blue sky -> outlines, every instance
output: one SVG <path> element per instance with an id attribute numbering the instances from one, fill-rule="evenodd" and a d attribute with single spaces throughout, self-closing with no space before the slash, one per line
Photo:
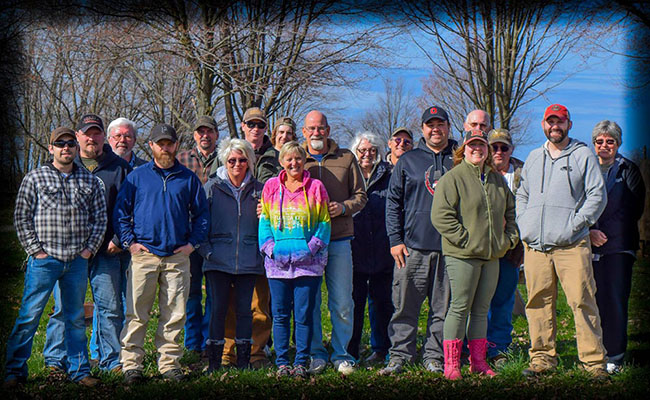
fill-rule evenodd
<path id="1" fill-rule="evenodd" d="M 613 53 L 603 49 L 592 54 L 588 63 L 581 66 L 582 48 L 578 48 L 576 53 L 570 54 L 565 58 L 557 70 L 550 75 L 541 87 L 562 81 L 569 74 L 569 78 L 519 110 L 531 120 L 527 131 L 529 142 L 516 148 L 515 156 L 525 159 L 530 150 L 542 144 L 545 139 L 540 124 L 545 107 L 553 103 L 561 103 L 570 110 L 573 122 L 573 127 L 570 136 L 590 144 L 592 127 L 601 120 L 608 119 L 616 121 L 623 128 L 623 145 L 619 151 L 627 156 L 648 142 L 649 135 L 640 134 L 638 124 L 633 121 L 633 116 L 643 112 L 644 105 L 634 99 L 644 96 L 635 96 L 625 83 L 634 80 L 627 72 L 629 59 L 614 53 L 624 53 L 629 40 L 634 37 L 634 32 L 625 32 L 618 29 L 615 36 L 606 41 Z M 348 89 L 340 96 L 341 100 L 337 106 L 343 109 L 341 118 L 358 118 L 367 110 L 372 108 L 376 103 L 377 96 L 383 94 L 382 75 L 394 79 L 403 78 L 408 89 L 416 96 L 422 95 L 422 79 L 430 73 L 430 62 L 413 43 L 409 38 L 399 38 L 398 52 L 404 66 L 379 71 L 380 75 L 366 81 L 354 89 Z M 464 116 L 452 116 L 452 118 L 464 118 Z"/>

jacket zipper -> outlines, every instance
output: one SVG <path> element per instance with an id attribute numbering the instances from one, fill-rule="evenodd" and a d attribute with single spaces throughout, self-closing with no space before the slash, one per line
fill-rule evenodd
<path id="1" fill-rule="evenodd" d="M 166 192 L 166 188 L 167 180 L 174 175 L 179 174 L 180 172 L 180 171 L 178 172 L 173 172 L 168 175 L 165 177 L 161 177 L 163 181 L 163 191 Z"/>

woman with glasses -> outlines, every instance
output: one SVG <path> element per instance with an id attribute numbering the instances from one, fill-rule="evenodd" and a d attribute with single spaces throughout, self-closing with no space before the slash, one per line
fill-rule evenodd
<path id="1" fill-rule="evenodd" d="M 370 341 L 372 352 L 365 360 L 366 365 L 383 365 L 391 344 L 388 334 L 388 325 L 394 310 L 391 298 L 394 260 L 390 252 L 390 246 L 385 225 L 385 212 L 386 196 L 391 174 L 392 166 L 384 160 L 386 143 L 377 135 L 370 132 L 364 132 L 356 135 L 352 143 L 351 150 L 357 158 L 364 180 L 368 200 L 365 207 L 353 217 L 354 223 L 354 238 L 351 242 L 353 265 L 353 282 L 354 320 L 352 337 L 348 345 L 348 353 L 358 360 L 360 359 L 360 345 L 363 328 L 366 300 L 368 304 L 371 333 Z"/>
<path id="2" fill-rule="evenodd" d="M 605 120 L 597 123 L 592 132 L 592 138 L 606 185 L 607 195 L 607 205 L 596 224 L 590 228 L 590 239 L 592 244 L 594 277 L 597 289 L 595 296 L 601 320 L 603 335 L 603 344 L 607 352 L 607 371 L 611 374 L 620 372 L 623 362 L 627 345 L 628 305 L 631 289 L 632 271 L 639 245 L 639 237 L 638 222 L 644 212 L 645 187 L 640 171 L 636 164 L 621 155 L 618 150 L 622 143 L 622 130 L 616 122 Z"/>
<path id="3" fill-rule="evenodd" d="M 205 185 L 210 208 L 211 223 L 207 242 L 199 245 L 197 251 L 205 258 L 203 270 L 209 285 L 212 304 L 209 326 L 209 337 L 206 344 L 209 362 L 208 373 L 220 368 L 224 344 L 225 322 L 231 285 L 234 291 L 236 320 L 236 329 L 235 342 L 237 354 L 237 367 L 241 369 L 248 367 L 250 359 L 252 328 L 252 318 L 251 305 L 254 287 L 257 277 L 264 274 L 258 243 L 258 220 L 256 210 L 259 194 L 264 186 L 253 177 L 252 170 L 255 158 L 252 146 L 247 141 L 239 139 L 226 139 L 221 142 L 218 148 L 218 156 L 223 165 L 217 169 L 216 176 L 212 176 Z"/>
<path id="4" fill-rule="evenodd" d="M 283 168 L 278 177 L 272 178 L 265 184 L 261 199 L 262 209 L 259 225 L 259 247 L 264 256 L 264 263 L 271 293 L 271 304 L 273 316 L 273 337 L 279 376 L 292 376 L 305 379 L 310 359 L 311 344 L 313 333 L 313 317 L 316 298 L 319 293 L 323 271 L 327 262 L 331 226 L 328 205 L 329 198 L 322 182 L 313 178 L 304 168 L 307 153 L 296 141 L 283 144 L 279 154 L 280 162 Z M 289 345 L 291 334 L 291 316 L 292 310 L 295 324 L 296 353 L 292 369 L 289 358 Z"/>
<path id="5" fill-rule="evenodd" d="M 281 117 L 275 124 L 272 131 L 270 140 L 276 150 L 280 151 L 283 145 L 288 142 L 297 140 L 296 135 L 296 125 L 294 121 L 289 117 Z"/>
<path id="6" fill-rule="evenodd" d="M 515 222 L 515 199 L 506 182 L 493 166 L 491 148 L 488 144 L 487 134 L 479 129 L 465 132 L 463 145 L 454 152 L 454 167 L 439 180 L 431 211 L 431 221 L 442 237 L 442 248 L 451 289 L 451 299 L 443 330 L 443 345 L 445 361 L 444 374 L 447 379 L 454 380 L 462 378 L 460 370 L 460 356 L 463 339 L 467 336 L 470 355 L 470 372 L 484 374 L 491 376 L 496 375 L 486 362 L 487 338 L 487 315 L 499 276 L 499 259 L 509 250 L 515 247 L 519 240 L 517 226 Z"/>

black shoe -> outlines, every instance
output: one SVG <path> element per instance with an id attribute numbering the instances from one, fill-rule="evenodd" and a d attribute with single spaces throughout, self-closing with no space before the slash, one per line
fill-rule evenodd
<path id="1" fill-rule="evenodd" d="M 375 366 L 384 365 L 386 361 L 386 353 L 377 352 L 373 352 L 372 354 L 365 359 L 364 363 L 369 366 Z"/>
<path id="2" fill-rule="evenodd" d="M 16 389 L 21 386 L 25 384 L 27 382 L 27 378 L 22 376 L 17 376 L 19 377 L 11 377 L 5 380 L 3 384 L 3 389 L 7 390 L 11 390 Z"/>
<path id="3" fill-rule="evenodd" d="M 141 371 L 131 369 L 133 370 L 128 370 L 124 372 L 124 382 L 126 385 L 130 385 L 142 383 L 144 381 L 144 377 Z"/>
<path id="4" fill-rule="evenodd" d="M 186 377 L 184 373 L 183 373 L 181 369 L 172 369 L 162 374 L 163 378 L 168 381 L 173 381 L 178 382 L 183 381 Z"/>

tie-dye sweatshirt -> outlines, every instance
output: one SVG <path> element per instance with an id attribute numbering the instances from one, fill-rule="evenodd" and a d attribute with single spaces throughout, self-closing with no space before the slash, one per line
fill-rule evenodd
<path id="1" fill-rule="evenodd" d="M 304 171 L 302 185 L 292 193 L 282 182 L 286 179 L 286 171 L 282 170 L 278 177 L 271 178 L 266 182 L 262 194 L 262 211 L 259 224 L 259 243 L 261 252 L 265 255 L 265 270 L 268 278 L 291 279 L 303 276 L 322 276 L 328 255 L 327 250 L 330 238 L 331 224 L 328 209 L 328 193 L 320 180 L 310 178 L 309 172 Z"/>

